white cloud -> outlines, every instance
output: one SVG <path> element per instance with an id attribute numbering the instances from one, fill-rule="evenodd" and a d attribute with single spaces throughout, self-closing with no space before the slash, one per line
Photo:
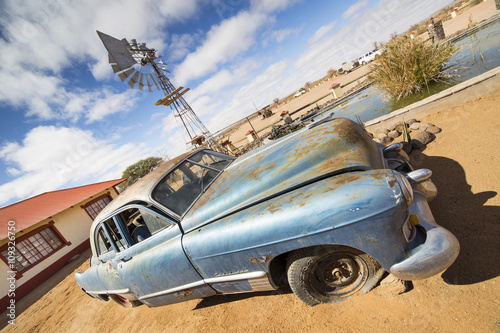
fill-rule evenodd
<path id="1" fill-rule="evenodd" d="M 178 129 L 177 131 L 170 135 L 168 137 L 166 146 L 168 147 L 168 154 L 171 158 L 179 155 L 187 151 L 188 149 L 188 145 L 189 139 L 186 133 L 183 129 Z"/>
<path id="2" fill-rule="evenodd" d="M 253 11 L 256 11 L 265 13 L 269 13 L 282 10 L 300 1 L 301 0 L 251 0 L 251 7 Z"/>
<path id="3" fill-rule="evenodd" d="M 20 175 L 21 173 L 21 171 L 15 168 L 7 168 L 7 174 L 10 176 L 15 177 Z"/>
<path id="4" fill-rule="evenodd" d="M 170 44 L 168 48 L 168 59 L 171 61 L 177 61 L 185 57 L 189 53 L 191 48 L 195 45 L 195 41 L 197 40 L 198 36 L 193 35 L 189 34 L 176 34 L 172 35 Z"/>
<path id="5" fill-rule="evenodd" d="M 263 107 L 281 94 L 286 94 L 297 83 L 290 80 L 284 82 L 289 64 L 287 61 L 281 61 L 272 65 L 267 68 L 259 75 L 253 79 L 247 84 L 238 89 L 228 101 L 224 105 L 223 110 L 219 110 L 208 122 L 207 127 L 214 132 L 219 130 L 241 119 L 245 116 L 255 111 L 254 103 L 259 107 Z"/>
<path id="6" fill-rule="evenodd" d="M 275 40 L 277 43 L 281 43 L 284 39 L 290 36 L 297 36 L 298 34 L 302 29 L 303 28 L 298 28 L 294 29 L 288 28 L 290 29 L 284 29 L 273 31 L 271 35 L 271 39 Z"/>
<path id="7" fill-rule="evenodd" d="M 135 105 L 138 99 L 138 91 L 130 89 L 122 93 L 117 94 L 108 89 L 104 89 L 103 91 L 95 94 L 91 100 L 91 105 L 86 115 L 87 121 L 89 123 L 103 119 L 108 115 L 131 110 Z"/>
<path id="8" fill-rule="evenodd" d="M 319 40 L 328 33 L 334 28 L 337 22 L 338 21 L 334 21 L 329 24 L 324 26 L 323 26 L 316 31 L 312 37 L 308 40 L 307 44 L 310 45 L 318 41 Z"/>
<path id="9" fill-rule="evenodd" d="M 196 79 L 211 73 L 217 70 L 219 66 L 233 59 L 237 56 L 250 48 L 255 42 L 255 34 L 266 20 L 266 16 L 259 13 L 251 13 L 243 11 L 236 16 L 223 21 L 220 25 L 212 27 L 208 33 L 207 38 L 203 44 L 197 48 L 195 52 L 189 54 L 181 64 L 175 68 L 174 74 L 176 81 L 182 85 L 193 79 Z"/>
<path id="10" fill-rule="evenodd" d="M 353 16 L 357 13 L 365 8 L 369 5 L 369 0 L 358 0 L 357 2 L 352 5 L 342 14 L 342 18 L 345 19 L 347 19 Z"/>
<path id="11" fill-rule="evenodd" d="M 222 69 L 206 80 L 200 85 L 196 89 L 196 94 L 214 94 L 218 92 L 223 88 L 227 86 L 235 83 L 238 78 L 233 75 L 230 71 L 226 69 Z"/>
<path id="12" fill-rule="evenodd" d="M 27 115 L 38 117 L 45 120 L 60 116 L 65 110 L 69 99 L 78 94 L 67 90 L 67 82 L 61 80 L 61 71 L 91 61 L 90 68 L 95 78 L 99 80 L 109 78 L 113 75 L 107 60 L 107 54 L 94 30 L 101 30 L 118 38 L 136 38 L 140 41 L 149 42 L 153 41 L 156 49 L 164 47 L 162 39 L 157 36 L 163 26 L 185 20 L 198 11 L 197 0 L 168 0 L 126 1 L 112 0 L 103 2 L 99 0 L 77 1 L 45 1 L 29 0 L 21 2 L 13 0 L 5 0 L 0 15 L 0 23 L 4 39 L 0 39 L 0 78 L 0 102 L 26 108 Z M 91 112 L 89 120 L 97 119 L 105 113 L 96 106 Z M 108 94 L 106 103 L 111 103 L 114 99 Z M 112 18 L 118 18 L 121 24 L 117 24 Z M 89 92 L 81 91 L 84 96 Z"/>
<path id="13" fill-rule="evenodd" d="M 11 142 L 0 147 L 0 158 L 9 166 L 10 174 L 18 177 L 0 186 L 0 204 L 16 199 L 21 199 L 30 196 L 68 186 L 68 184 L 80 184 L 87 179 L 110 180 L 101 176 L 112 173 L 114 178 L 119 178 L 123 170 L 129 165 L 142 158 L 146 157 L 149 151 L 143 146 L 131 144 L 116 146 L 107 139 L 101 139 L 91 132 L 76 128 L 48 126 L 40 126 L 27 133 L 22 143 Z"/>
<path id="14" fill-rule="evenodd" d="M 169 113 L 167 116 L 162 118 L 161 123 L 162 131 L 162 135 L 165 135 L 171 131 L 175 129 L 180 125 L 177 120 L 172 113 Z"/>

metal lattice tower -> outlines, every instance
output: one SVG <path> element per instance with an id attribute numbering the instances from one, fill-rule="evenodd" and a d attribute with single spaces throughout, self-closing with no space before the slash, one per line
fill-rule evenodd
<path id="1" fill-rule="evenodd" d="M 190 139 L 190 144 L 195 147 L 201 146 L 205 143 L 214 150 L 223 151 L 218 143 L 201 121 L 183 97 L 189 88 L 182 91 L 183 87 L 176 88 L 165 74 L 169 72 L 166 69 L 166 64 L 162 62 L 156 50 L 151 48 L 147 48 L 145 43 L 137 43 L 134 38 L 130 42 L 125 39 L 120 40 L 98 31 L 96 31 L 108 52 L 109 62 L 114 72 L 118 75 L 122 82 L 129 79 L 127 83 L 133 89 L 138 82 L 137 88 L 142 91 L 147 83 L 149 92 L 153 92 L 153 84 L 159 90 L 163 91 L 165 96 L 154 104 L 159 105 L 169 106 L 174 116 L 183 126 Z"/>

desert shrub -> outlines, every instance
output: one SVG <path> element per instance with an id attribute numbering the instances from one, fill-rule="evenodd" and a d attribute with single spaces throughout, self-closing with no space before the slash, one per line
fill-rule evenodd
<path id="1" fill-rule="evenodd" d="M 430 82 L 443 80 L 448 77 L 447 72 L 449 69 L 447 62 L 456 49 L 453 45 L 447 43 L 439 44 L 432 44 L 429 42 L 423 42 L 417 39 L 404 38 L 400 38 L 391 45 L 387 46 L 386 50 L 382 55 L 378 57 L 378 62 L 373 65 L 369 77 L 379 89 L 398 99 L 412 94 L 421 91 L 424 87 L 428 87 Z"/>

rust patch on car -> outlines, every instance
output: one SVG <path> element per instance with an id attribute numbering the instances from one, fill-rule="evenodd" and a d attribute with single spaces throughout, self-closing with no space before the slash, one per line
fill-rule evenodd
<path id="1" fill-rule="evenodd" d="M 394 186 L 397 182 L 397 181 L 398 180 L 394 179 L 390 181 L 388 181 L 389 186 L 391 187 L 389 188 L 393 188 Z"/>
<path id="2" fill-rule="evenodd" d="M 184 289 L 186 290 L 179 291 L 175 297 L 177 299 L 182 299 L 190 295 L 193 291 L 190 289 Z"/>
<path id="3" fill-rule="evenodd" d="M 267 264 L 272 259 L 270 255 L 266 256 L 262 256 L 260 259 L 256 257 L 253 257 L 250 261 L 253 263 L 265 263 Z"/>

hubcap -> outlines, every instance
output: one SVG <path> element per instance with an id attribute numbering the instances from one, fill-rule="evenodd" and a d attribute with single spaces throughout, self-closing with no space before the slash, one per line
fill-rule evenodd
<path id="1" fill-rule="evenodd" d="M 332 287 L 339 287 L 348 284 L 354 278 L 355 270 L 356 263 L 351 259 L 341 259 L 330 263 L 326 263 L 322 269 L 322 273 L 320 277 L 320 281 L 326 285 Z"/>
<path id="2" fill-rule="evenodd" d="M 338 252 L 325 255 L 316 262 L 311 272 L 310 282 L 311 286 L 317 293 L 330 300 L 348 297 L 360 289 L 365 283 L 367 278 L 366 265 L 358 256 L 343 252 Z"/>

